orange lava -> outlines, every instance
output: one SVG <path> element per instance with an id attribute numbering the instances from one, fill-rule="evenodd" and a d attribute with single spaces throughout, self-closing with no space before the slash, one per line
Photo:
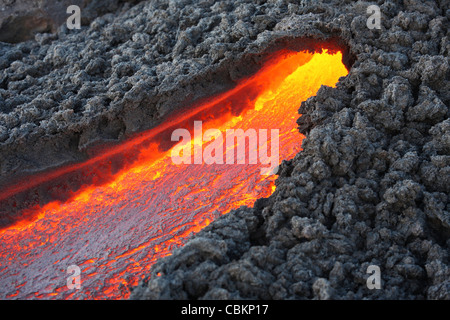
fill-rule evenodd
<path id="1" fill-rule="evenodd" d="M 120 299 L 129 297 L 129 287 L 135 285 L 149 270 L 155 260 L 171 254 L 172 250 L 183 245 L 192 234 L 198 232 L 219 216 L 241 206 L 252 206 L 256 199 L 269 196 L 274 192 L 276 175 L 266 176 L 260 174 L 261 164 L 187 164 L 175 165 L 171 158 L 171 150 L 161 152 L 155 144 L 151 143 L 141 150 L 139 157 L 132 165 L 117 173 L 112 181 L 100 186 L 85 187 L 66 203 L 52 202 L 37 210 L 32 221 L 18 223 L 0 231 L 0 299 Z M 298 133 L 296 121 L 301 102 L 315 94 L 321 85 L 334 86 L 340 77 L 347 75 L 348 71 L 342 63 L 342 54 L 294 52 L 282 51 L 256 75 L 242 82 L 235 88 L 181 115 L 177 123 L 174 119 L 114 149 L 110 152 L 126 152 L 128 147 L 137 144 L 167 128 L 181 126 L 196 120 L 203 120 L 203 131 L 214 127 L 224 133 L 228 129 L 279 129 L 279 159 L 290 159 L 300 151 L 303 136 Z M 81 268 L 81 289 L 67 289 L 67 268 L 72 264 Z M 239 115 L 233 113 L 233 96 L 251 92 L 246 99 L 246 104 Z M 210 117 L 200 112 L 221 102 L 229 112 L 222 112 L 220 116 Z"/>

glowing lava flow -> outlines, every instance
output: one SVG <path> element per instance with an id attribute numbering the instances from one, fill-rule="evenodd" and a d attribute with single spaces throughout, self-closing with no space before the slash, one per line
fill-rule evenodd
<path id="1" fill-rule="evenodd" d="M 32 222 L 19 224 L 0 230 L 0 299 L 91 299 L 126 298 L 129 294 L 129 286 L 135 285 L 149 269 L 156 259 L 169 255 L 174 248 L 183 245 L 191 234 L 197 232 L 206 226 L 219 215 L 243 205 L 252 206 L 256 199 L 269 196 L 275 190 L 274 181 L 277 177 L 260 175 L 261 164 L 187 164 L 175 165 L 172 161 L 170 151 L 158 152 L 152 144 L 142 151 L 139 159 L 130 167 L 117 174 L 112 182 L 96 187 L 83 188 L 76 196 L 66 203 L 52 202 L 41 208 Z M 296 122 L 300 103 L 316 93 L 321 85 L 334 86 L 340 77 L 349 73 L 342 63 L 342 54 L 284 52 L 270 67 L 249 79 L 252 88 L 257 88 L 258 93 L 241 114 L 236 117 L 229 113 L 205 123 L 204 128 L 216 128 L 223 132 L 227 129 L 279 129 L 280 159 L 289 159 L 299 152 L 303 137 L 298 132 Z M 81 268 L 81 289 L 69 289 L 66 285 L 67 267 L 74 264 Z"/>

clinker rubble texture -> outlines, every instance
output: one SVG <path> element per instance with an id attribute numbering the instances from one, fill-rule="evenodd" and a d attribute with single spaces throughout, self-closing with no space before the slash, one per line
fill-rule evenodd
<path id="1" fill-rule="evenodd" d="M 148 277 L 131 293 L 133 299 L 450 299 L 450 272 L 449 261 L 450 231 L 449 196 L 450 160 L 449 1 L 259 1 L 145 1 L 118 15 L 109 14 L 98 18 L 78 33 L 61 26 L 57 34 L 38 34 L 36 40 L 14 45 L 0 44 L 0 183 L 27 171 L 37 171 L 63 163 L 85 159 L 87 147 L 96 143 L 119 140 L 160 123 L 168 113 L 192 101 L 231 88 L 239 78 L 256 71 L 266 53 L 300 38 L 324 40 L 338 36 L 348 47 L 347 57 L 354 62 L 348 76 L 341 79 L 336 88 L 322 87 L 315 96 L 299 105 L 299 130 L 307 136 L 303 143 L 303 151 L 280 166 L 276 190 L 270 198 L 258 200 L 253 208 L 242 207 L 218 218 L 170 256 L 157 261 Z M 382 290 L 369 290 L 366 285 L 368 265 L 377 265 L 381 268 Z M 369 4 L 377 4 L 381 10 L 381 30 L 369 30 L 366 25 Z"/>

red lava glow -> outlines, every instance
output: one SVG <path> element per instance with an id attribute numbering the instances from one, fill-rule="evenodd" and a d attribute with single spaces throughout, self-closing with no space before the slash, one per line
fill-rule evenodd
<path id="1" fill-rule="evenodd" d="M 137 284 L 157 259 L 170 255 L 175 248 L 183 245 L 192 234 L 198 232 L 219 216 L 241 206 L 252 206 L 256 199 L 269 196 L 274 192 L 276 175 L 265 176 L 260 173 L 261 164 L 186 164 L 176 165 L 172 162 L 170 149 L 163 152 L 152 142 L 140 150 L 139 158 L 131 165 L 116 173 L 111 181 L 99 186 L 88 186 L 81 189 L 66 203 L 52 202 L 36 210 L 33 221 L 23 221 L 0 230 L 0 299 L 125 299 L 130 295 L 129 287 Z M 297 129 L 298 109 L 302 101 L 315 94 L 321 85 L 335 86 L 339 78 L 349 73 L 342 62 L 342 53 L 329 54 L 326 50 L 320 53 L 282 51 L 255 75 L 243 81 L 234 89 L 198 106 L 191 112 L 180 115 L 180 119 L 203 120 L 203 129 L 216 128 L 224 133 L 228 129 L 279 129 L 279 159 L 290 159 L 300 151 L 302 138 Z M 233 97 L 243 91 L 256 93 L 247 97 L 243 110 L 237 115 L 232 112 L 222 112 L 220 116 L 195 118 L 196 113 L 220 102 L 232 111 Z M 126 153 L 127 149 L 166 128 L 174 127 L 183 128 L 185 122 L 163 124 L 116 148 L 114 152 Z M 71 289 L 67 288 L 67 267 L 75 264 L 81 268 L 81 289 Z M 247 158 L 249 150 L 247 142 L 246 146 Z"/>

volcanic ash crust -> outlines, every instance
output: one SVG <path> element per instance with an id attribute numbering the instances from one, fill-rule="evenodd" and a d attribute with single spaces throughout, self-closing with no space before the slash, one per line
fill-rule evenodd
<path id="1" fill-rule="evenodd" d="M 30 169 L 40 169 L 54 160 L 81 159 L 83 147 L 98 139 L 118 139 L 154 125 L 189 95 L 192 100 L 208 95 L 219 77 L 223 84 L 215 92 L 229 88 L 234 80 L 254 70 L 238 70 L 239 60 L 265 50 L 278 39 L 339 37 L 345 42 L 356 59 L 347 77 L 341 79 L 336 88 L 322 87 L 315 96 L 300 105 L 299 130 L 307 135 L 301 152 L 293 159 L 282 163 L 276 190 L 270 198 L 258 200 L 253 208 L 242 207 L 218 218 L 170 256 L 158 261 L 146 279 L 130 293 L 132 299 L 450 299 L 449 239 L 450 231 L 449 199 L 450 155 L 449 9 L 447 1 L 426 2 L 410 1 L 378 1 L 382 14 L 382 30 L 369 30 L 366 26 L 368 2 L 316 1 L 258 3 L 225 1 L 216 3 L 180 1 L 142 2 L 119 16 L 106 15 L 95 20 L 87 30 L 74 34 L 62 27 L 56 35 L 38 35 L 35 42 L 0 46 L 0 129 L 1 173 L 3 177 Z M 370 291 L 366 285 L 368 265 L 377 265 L 381 268 L 382 289 Z M 49 162 L 32 158 L 30 147 L 40 150 L 72 150 L 73 154 L 52 152 Z"/>

